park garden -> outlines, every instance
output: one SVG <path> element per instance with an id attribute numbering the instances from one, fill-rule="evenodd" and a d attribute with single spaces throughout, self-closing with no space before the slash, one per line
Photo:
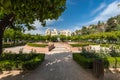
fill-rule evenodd
<path id="1" fill-rule="evenodd" d="M 4 48 L 6 48 L 18 46 L 24 45 L 26 44 L 30 46 L 39 47 L 44 47 L 48 45 L 44 44 L 33 44 L 30 42 L 36 42 L 40 40 L 43 41 L 45 41 L 47 37 L 42 36 L 38 35 L 26 34 L 23 33 L 27 30 L 34 30 L 35 28 L 36 27 L 32 25 L 36 19 L 37 20 L 40 21 L 42 26 L 44 27 L 46 24 L 46 20 L 49 19 L 55 19 L 57 20 L 58 18 L 65 9 L 65 6 L 66 0 L 58 1 L 53 1 L 49 0 L 45 1 L 38 0 L 34 1 L 30 0 L 29 1 L 25 0 L 24 1 L 18 0 L 15 1 L 11 0 L 1 0 L 0 3 L 0 69 L 1 71 L 8 70 L 8 71 L 11 70 L 32 70 L 39 66 L 44 59 L 45 58 L 45 54 L 40 54 L 42 53 L 36 54 L 35 53 L 37 52 L 32 51 L 28 54 L 24 52 L 21 49 L 19 52 L 19 54 L 18 54 L 11 52 L 3 52 Z M 56 12 L 55 14 L 54 16 L 54 12 Z M 46 12 L 47 10 L 47 14 Z M 54 5 L 51 5 L 52 4 Z M 32 5 L 34 6 L 31 6 Z"/>
<path id="2" fill-rule="evenodd" d="M 43 27 L 45 27 L 47 23 L 46 22 L 48 19 L 53 20 L 57 20 L 65 10 L 66 8 L 66 0 L 35 0 L 37 1 L 29 0 L 30 1 L 25 0 L 21 1 L 22 0 L 1 0 L 0 3 L 0 71 L 12 71 L 16 70 L 25 71 L 33 71 L 38 68 L 41 63 L 45 60 L 46 53 L 43 53 L 39 51 L 33 50 L 33 48 L 38 50 L 39 49 L 44 50 L 44 48 L 48 52 L 55 48 L 59 49 L 64 48 L 64 49 L 69 51 L 69 53 L 73 53 L 72 56 L 73 60 L 82 66 L 83 69 L 80 70 L 94 69 L 94 62 L 95 60 L 100 61 L 103 63 L 103 70 L 112 68 L 112 69 L 116 70 L 120 69 L 120 15 L 111 18 L 106 21 L 106 23 L 102 22 L 99 21 L 98 24 L 92 24 L 87 27 L 88 26 L 82 26 L 82 29 L 74 31 L 70 36 L 61 35 L 57 36 L 46 35 L 36 34 L 25 33 L 25 31 L 30 30 L 35 30 L 35 26 L 32 25 L 36 19 L 37 20 L 39 21 Z M 48 64 L 45 64 L 43 70 L 45 69 L 47 65 L 53 66 L 56 63 L 59 69 L 58 62 L 60 65 L 63 59 L 63 63 L 64 64 L 66 68 L 67 60 L 69 60 L 70 62 L 68 55 L 61 59 L 61 60 L 57 60 L 57 58 L 61 57 L 60 55 L 55 53 L 54 55 L 52 54 L 47 55 L 48 61 Z M 24 52 L 22 48 L 16 53 L 10 51 L 5 53 L 4 49 L 17 47 L 19 46 L 24 46 L 32 50 L 28 53 Z M 53 59 L 48 59 L 48 55 L 49 57 L 54 56 Z M 50 67 L 50 72 L 55 70 Z M 62 52 L 64 53 L 59 54 L 63 55 L 68 53 Z M 59 37 L 60 41 L 59 43 L 58 39 Z M 58 44 L 56 48 L 56 45 L 53 44 Z M 54 58 L 55 56 L 55 61 L 53 60 Z M 72 69 L 72 66 L 68 66 L 71 67 Z M 54 62 L 49 62 L 52 61 Z"/>

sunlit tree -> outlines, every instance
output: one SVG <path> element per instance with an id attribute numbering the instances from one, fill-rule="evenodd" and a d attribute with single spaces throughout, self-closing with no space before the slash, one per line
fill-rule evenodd
<path id="1" fill-rule="evenodd" d="M 23 25 L 24 23 L 24 27 L 26 27 L 30 28 L 31 25 L 36 19 L 40 21 L 44 27 L 46 24 L 46 20 L 49 19 L 58 19 L 58 18 L 62 13 L 65 10 L 66 6 L 66 0 L 0 0 L 0 55 L 2 52 L 2 42 L 3 34 L 6 28 L 11 26 L 14 27 L 16 23 L 17 24 L 21 24 Z"/>

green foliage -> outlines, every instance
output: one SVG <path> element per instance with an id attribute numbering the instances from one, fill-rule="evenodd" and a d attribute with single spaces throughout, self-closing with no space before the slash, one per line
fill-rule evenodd
<path id="1" fill-rule="evenodd" d="M 86 35 L 80 37 L 82 41 L 83 40 L 90 40 L 94 42 L 98 42 L 101 43 L 99 42 L 103 43 L 104 41 L 102 40 L 106 40 L 108 44 L 109 43 L 113 43 L 114 42 L 115 43 L 118 39 L 119 41 L 120 35 L 120 31 L 113 31 L 115 32 L 110 32 L 98 33 L 94 34 Z"/>
<path id="2" fill-rule="evenodd" d="M 73 53 L 73 59 L 79 64 L 83 67 L 86 68 L 92 68 L 92 65 L 93 63 L 91 58 L 86 58 L 80 54 L 78 53 Z"/>
<path id="3" fill-rule="evenodd" d="M 7 48 L 12 47 L 25 45 L 27 43 L 25 42 L 21 42 L 20 44 L 20 42 L 13 44 L 15 43 L 8 42 L 10 43 L 3 43 L 3 48 Z"/>
<path id="4" fill-rule="evenodd" d="M 58 36 L 51 36 L 50 40 L 53 42 L 57 42 L 57 40 Z"/>
<path id="5" fill-rule="evenodd" d="M 4 34 L 4 38 L 3 38 L 5 43 L 6 41 L 7 43 L 7 39 L 11 40 L 9 41 L 11 42 L 19 40 L 20 41 L 33 42 L 45 41 L 44 42 L 47 40 L 48 41 L 57 41 L 58 36 L 43 36 L 39 34 L 34 35 L 32 34 L 25 34 L 24 32 L 15 30 L 9 28 L 5 30 Z"/>
<path id="6" fill-rule="evenodd" d="M 23 65 L 23 69 L 32 70 L 38 67 L 39 64 L 41 64 L 40 61 L 41 63 L 44 59 L 44 56 L 46 55 L 38 55 L 40 56 L 36 57 L 33 59 L 24 63 Z"/>
<path id="7" fill-rule="evenodd" d="M 46 24 L 46 20 L 50 19 L 50 20 L 54 19 L 56 20 L 61 16 L 62 12 L 64 12 L 66 8 L 66 0 L 0 0 L 0 23 L 1 21 L 0 25 L 1 23 L 0 30 L 0 54 L 2 54 L 2 42 L 3 34 L 6 28 L 9 27 L 16 27 L 14 26 L 18 25 L 23 26 L 21 27 L 25 29 L 27 27 L 28 31 L 29 30 L 34 27 L 30 24 L 33 24 L 35 20 L 36 20 L 40 21 L 42 26 L 45 26 Z"/>
<path id="8" fill-rule="evenodd" d="M 2 55 L 0 63 L 0 69 L 3 70 L 22 70 L 20 69 L 27 70 L 32 70 L 36 68 L 38 66 L 39 66 L 40 63 L 44 60 L 45 54 L 2 54 Z"/>
<path id="9" fill-rule="evenodd" d="M 87 44 L 69 44 L 73 47 L 80 47 L 89 46 L 89 44 L 85 43 Z"/>
<path id="10" fill-rule="evenodd" d="M 115 46 L 114 48 L 112 45 L 111 50 L 109 54 L 113 57 L 120 57 L 120 52 L 119 51 L 117 52 L 115 48 Z"/>
<path id="11" fill-rule="evenodd" d="M 110 47 L 110 44 L 100 44 L 101 47 Z"/>
<path id="12" fill-rule="evenodd" d="M 1 16 L 0 14 L 1 18 L 4 14 L 8 14 L 13 13 L 16 15 L 16 23 L 25 24 L 26 24 L 27 27 L 29 25 L 30 27 L 29 23 L 34 23 L 32 22 L 36 20 L 34 19 L 40 20 L 38 21 L 42 22 L 43 27 L 46 23 L 45 24 L 45 20 L 50 19 L 58 19 L 58 18 L 62 13 L 65 10 L 66 6 L 66 0 L 34 0 L 36 1 L 31 0 L 27 1 L 29 0 L 23 0 L 25 1 L 19 0 L 0 0 L 0 9 L 1 7 L 0 11 L 1 10 L 0 12 Z"/>
<path id="13" fill-rule="evenodd" d="M 99 59 L 94 57 L 93 59 L 93 57 L 89 58 L 85 56 L 82 55 L 84 54 L 74 53 L 73 55 L 73 59 L 79 64 L 83 67 L 86 68 L 93 68 L 93 62 L 95 59 Z M 102 58 L 102 59 L 104 63 L 104 68 L 110 68 L 108 67 L 113 68 L 120 68 L 120 57 L 115 57 L 117 58 L 113 57 L 105 57 L 107 58 Z"/>
<path id="14" fill-rule="evenodd" d="M 113 68 L 120 68 L 120 57 L 108 57 L 105 59 L 104 60 L 105 63 L 103 64 L 108 65 L 108 67 Z M 107 63 L 106 64 L 106 62 L 107 62 Z"/>
<path id="15" fill-rule="evenodd" d="M 62 42 L 66 41 L 67 37 L 64 35 L 60 35 L 59 37 L 61 41 L 64 41 Z"/>
<path id="16" fill-rule="evenodd" d="M 93 63 L 91 63 L 95 60 L 99 60 L 98 59 L 103 61 L 104 63 L 104 68 L 110 68 L 108 67 L 113 68 L 120 68 L 120 53 L 116 53 L 113 49 L 112 51 L 108 53 L 104 52 L 100 51 L 102 52 L 97 53 L 94 51 L 85 51 L 87 50 L 83 48 L 81 53 L 77 53 L 76 55 L 74 52 L 73 57 L 73 59 L 78 63 L 85 68 L 92 68 L 93 67 Z"/>
<path id="17" fill-rule="evenodd" d="M 105 32 L 118 31 L 120 30 L 120 15 L 117 15 L 117 16 L 109 18 L 107 21 L 107 23 L 98 21 L 98 24 L 92 24 L 87 27 L 85 26 L 83 26 L 81 30 L 77 30 L 75 31 L 76 35 L 84 35 L 95 34 L 101 32 Z"/>
<path id="18" fill-rule="evenodd" d="M 49 45 L 46 44 L 39 44 L 31 43 L 27 43 L 28 46 L 37 47 L 45 47 Z"/>

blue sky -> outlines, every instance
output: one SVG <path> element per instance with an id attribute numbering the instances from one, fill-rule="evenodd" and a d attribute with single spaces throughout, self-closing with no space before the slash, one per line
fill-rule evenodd
<path id="1" fill-rule="evenodd" d="M 68 29 L 72 31 L 75 31 L 77 29 L 81 29 L 82 26 L 87 26 L 91 24 L 95 24 L 99 21 L 104 21 L 104 22 L 109 18 L 117 15 L 120 14 L 120 7 L 116 6 L 119 4 L 120 4 L 120 0 L 67 0 L 66 7 L 67 7 L 65 11 L 62 14 L 57 21 L 55 20 L 47 20 L 47 25 L 46 27 L 42 27 L 40 22 L 39 21 L 35 21 L 33 25 L 36 26 L 36 30 L 32 31 L 28 31 L 25 33 L 30 33 L 34 34 L 38 33 L 39 34 L 44 34 L 44 33 L 47 28 L 51 28 L 52 29 L 54 28 L 59 30 L 63 30 Z"/>

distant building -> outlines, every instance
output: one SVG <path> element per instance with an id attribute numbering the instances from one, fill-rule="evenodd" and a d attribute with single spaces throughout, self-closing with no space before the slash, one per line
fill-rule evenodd
<path id="1" fill-rule="evenodd" d="M 71 36 L 71 31 L 69 30 L 63 30 L 59 31 L 55 29 L 51 30 L 52 29 L 47 29 L 45 33 L 45 35 L 58 36 L 60 35 Z"/>
<path id="2" fill-rule="evenodd" d="M 61 32 L 60 30 L 60 35 L 71 36 L 71 31 L 69 30 L 62 30 Z"/>
<path id="3" fill-rule="evenodd" d="M 50 35 L 51 34 L 51 30 L 48 28 L 45 33 L 45 35 Z"/>
<path id="4" fill-rule="evenodd" d="M 53 29 L 51 32 L 51 36 L 56 36 L 60 33 L 55 29 Z"/>

